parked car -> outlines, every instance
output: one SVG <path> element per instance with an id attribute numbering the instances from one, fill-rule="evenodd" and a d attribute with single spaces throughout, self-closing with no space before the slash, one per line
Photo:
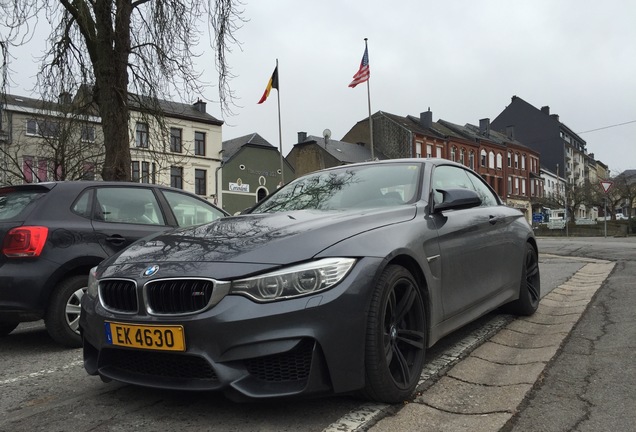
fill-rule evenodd
<path id="1" fill-rule="evenodd" d="M 625 215 L 622 213 L 616 213 L 616 215 L 615 216 L 617 221 L 622 220 L 629 220 L 629 218 Z"/>
<path id="2" fill-rule="evenodd" d="M 101 263 L 91 273 L 88 290 L 83 300 L 80 326 L 84 342 L 84 364 L 88 373 L 109 380 L 157 388 L 224 391 L 231 398 L 261 398 L 307 394 L 360 392 L 369 399 L 390 403 L 401 402 L 413 393 L 423 368 L 425 350 L 447 334 L 482 315 L 504 305 L 509 312 L 530 316 L 537 309 L 541 293 L 537 246 L 532 229 L 520 211 L 504 206 L 495 192 L 476 173 L 459 164 L 439 159 L 407 159 L 349 165 L 312 173 L 291 182 L 244 214 L 147 238 Z"/>
<path id="3" fill-rule="evenodd" d="M 226 215 L 224 211 L 197 196 L 177 189 L 147 184 L 115 182 L 52 182 L 0 187 L 0 244 L 2 248 L 0 255 L 0 336 L 8 335 L 21 322 L 44 319 L 48 331 L 53 339 L 67 346 L 82 346 L 78 328 L 81 298 L 86 289 L 89 270 L 107 257 L 122 250 L 138 239 L 157 232 L 209 222 Z"/>

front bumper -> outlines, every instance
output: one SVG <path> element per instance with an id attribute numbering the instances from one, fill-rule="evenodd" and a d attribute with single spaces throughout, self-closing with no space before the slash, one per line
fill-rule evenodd
<path id="1" fill-rule="evenodd" d="M 381 259 L 364 258 L 358 261 L 348 276 L 335 288 L 310 296 L 261 305 L 241 296 L 228 295 L 212 308 L 199 314 L 176 317 L 162 317 L 143 315 L 117 315 L 104 309 L 94 298 L 84 297 L 80 325 L 84 342 L 84 365 L 89 374 L 127 383 L 151 387 L 184 390 L 222 390 L 232 397 L 260 398 L 322 393 L 342 393 L 357 390 L 364 386 L 364 355 L 367 312 L 377 272 L 381 264 Z M 124 348 L 107 343 L 104 328 L 104 321 L 152 325 L 163 324 L 178 324 L 183 326 L 186 340 L 186 351 L 176 353 Z"/>

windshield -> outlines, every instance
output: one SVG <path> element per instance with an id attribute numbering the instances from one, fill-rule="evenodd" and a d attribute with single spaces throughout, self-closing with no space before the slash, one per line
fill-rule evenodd
<path id="1" fill-rule="evenodd" d="M 383 163 L 345 167 L 333 170 L 321 171 L 304 176 L 286 185 L 275 194 L 252 210 L 251 213 L 261 213 L 311 209 L 318 210 L 339 210 L 357 208 L 367 208 L 403 205 L 412 202 L 416 199 L 420 183 L 420 174 L 422 163 Z"/>

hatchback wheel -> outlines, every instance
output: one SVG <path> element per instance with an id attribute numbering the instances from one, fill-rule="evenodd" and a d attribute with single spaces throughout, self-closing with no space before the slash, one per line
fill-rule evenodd
<path id="1" fill-rule="evenodd" d="M 425 353 L 427 328 L 425 309 L 421 293 L 413 276 L 403 267 L 393 265 L 384 270 L 375 288 L 370 308 L 367 327 L 365 360 L 366 386 L 362 393 L 368 398 L 387 403 L 399 403 L 411 397 L 419 380 L 423 366 Z"/>
<path id="2" fill-rule="evenodd" d="M 0 337 L 6 336 L 12 332 L 18 325 L 20 323 L 14 322 L 0 322 Z"/>
<path id="3" fill-rule="evenodd" d="M 56 341 L 64 345 L 71 347 L 81 347 L 81 337 L 79 331 L 79 322 L 81 307 L 81 300 L 86 291 L 87 287 L 88 275 L 81 275 L 79 276 L 74 276 L 64 280 L 58 284 L 53 293 L 45 317 L 45 322 L 47 330 L 52 338 Z"/>
<path id="4" fill-rule="evenodd" d="M 506 305 L 505 311 L 517 315 L 528 316 L 534 314 L 539 305 L 540 299 L 540 275 L 538 257 L 534 248 L 527 242 L 525 257 L 522 267 L 522 271 L 518 299 Z"/>

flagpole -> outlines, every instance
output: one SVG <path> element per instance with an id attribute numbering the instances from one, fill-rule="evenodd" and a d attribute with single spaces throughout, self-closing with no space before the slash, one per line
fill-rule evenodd
<path id="1" fill-rule="evenodd" d="M 285 184 L 284 177 L 284 162 L 282 142 L 282 132 L 281 121 L 280 98 L 280 85 L 278 84 L 277 92 L 278 112 L 278 117 L 279 139 L 280 166 L 281 168 L 281 182 L 280 186 L 283 186 Z M 276 59 L 276 70 L 279 75 L 278 68 L 278 59 Z M 278 83 L 280 83 L 280 79 L 278 74 Z"/>
<path id="2" fill-rule="evenodd" d="M 375 159 L 374 154 L 373 131 L 373 125 L 371 113 L 370 89 L 370 75 L 366 82 L 367 86 L 368 103 L 369 123 L 370 138 L 370 142 L 371 160 Z M 368 38 L 364 38 L 365 44 L 365 52 L 369 53 L 368 52 L 368 43 L 367 45 Z"/>

